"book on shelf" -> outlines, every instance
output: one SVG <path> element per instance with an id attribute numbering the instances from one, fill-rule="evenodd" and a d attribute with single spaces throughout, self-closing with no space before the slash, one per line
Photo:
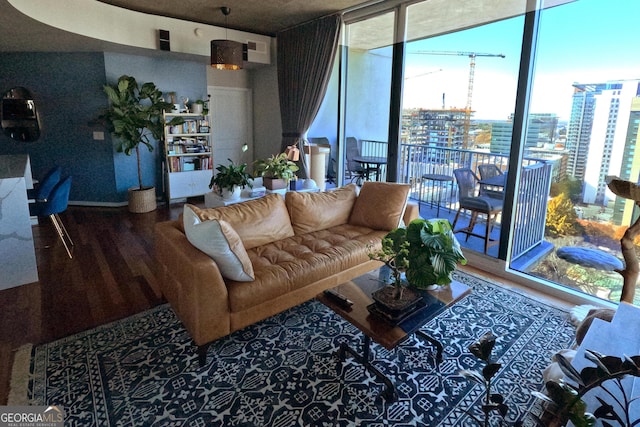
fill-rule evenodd
<path id="1" fill-rule="evenodd" d="M 170 160 L 169 164 L 169 168 L 170 172 L 179 172 L 182 170 L 181 167 L 181 158 L 177 157 L 172 157 L 168 160 Z"/>

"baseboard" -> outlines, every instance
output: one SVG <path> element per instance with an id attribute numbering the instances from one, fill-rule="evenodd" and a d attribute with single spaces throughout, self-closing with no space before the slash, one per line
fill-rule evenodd
<path id="1" fill-rule="evenodd" d="M 73 201 L 69 200 L 68 205 L 72 206 L 95 207 L 125 207 L 129 204 L 127 201 L 121 202 L 109 202 L 87 201 Z"/>

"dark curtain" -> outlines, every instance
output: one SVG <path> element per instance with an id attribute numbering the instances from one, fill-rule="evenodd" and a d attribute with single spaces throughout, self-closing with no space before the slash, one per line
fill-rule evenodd
<path id="1" fill-rule="evenodd" d="M 300 158 L 304 163 L 304 138 L 318 111 L 326 91 L 339 42 L 339 36 L 342 20 L 340 15 L 332 15 L 277 33 L 277 56 L 279 95 L 283 134 L 282 145 L 282 152 L 290 145 L 298 146 L 301 154 Z M 306 165 L 304 165 L 305 175 L 308 175 Z"/>

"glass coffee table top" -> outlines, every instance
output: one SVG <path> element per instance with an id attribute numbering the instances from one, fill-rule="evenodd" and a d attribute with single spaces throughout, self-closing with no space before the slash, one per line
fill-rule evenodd
<path id="1" fill-rule="evenodd" d="M 470 288 L 464 284 L 454 281 L 449 285 L 428 291 L 419 291 L 426 305 L 413 315 L 395 326 L 388 322 L 370 313 L 367 307 L 374 302 L 370 294 L 386 285 L 386 274 L 383 267 L 337 286 L 333 290 L 346 297 L 354 304 L 350 307 L 346 307 L 334 299 L 322 293 L 315 298 L 351 323 L 375 341 L 388 349 L 392 349 L 434 317 L 471 292 Z"/>

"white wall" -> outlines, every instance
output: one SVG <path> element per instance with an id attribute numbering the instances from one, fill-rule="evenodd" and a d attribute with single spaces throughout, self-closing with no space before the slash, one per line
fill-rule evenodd
<path id="1" fill-rule="evenodd" d="M 345 137 L 353 136 L 359 139 L 382 141 L 388 141 L 388 128 L 390 97 L 391 67 L 392 62 L 391 53 L 391 46 L 385 52 L 382 48 L 374 52 L 361 52 L 351 49 L 349 53 L 348 66 L 345 129 Z"/>

